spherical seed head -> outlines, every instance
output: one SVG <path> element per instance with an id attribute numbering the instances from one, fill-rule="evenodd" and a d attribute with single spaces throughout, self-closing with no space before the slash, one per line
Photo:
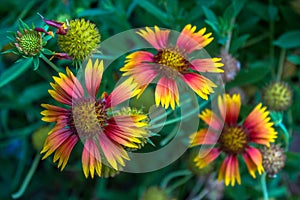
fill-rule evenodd
<path id="1" fill-rule="evenodd" d="M 164 190 L 158 187 L 155 186 L 151 186 L 153 187 L 148 188 L 144 193 L 141 198 L 141 200 L 168 200 L 170 199 Z"/>
<path id="2" fill-rule="evenodd" d="M 283 111 L 285 110 L 291 105 L 293 96 L 292 91 L 288 84 L 283 82 L 274 82 L 265 87 L 263 91 L 262 96 L 263 102 L 267 105 L 270 110 L 279 111 Z"/>
<path id="3" fill-rule="evenodd" d="M 27 56 L 34 56 L 38 54 L 42 49 L 42 38 L 41 33 L 34 31 L 36 30 L 28 29 L 30 30 L 25 29 L 21 34 L 21 32 L 17 32 L 15 45 L 19 52 L 24 55 Z"/>
<path id="4" fill-rule="evenodd" d="M 88 57 L 94 52 L 96 51 L 99 46 L 100 41 L 101 37 L 95 25 L 89 21 L 87 21 L 84 19 L 74 19 L 76 20 L 71 20 L 69 24 L 67 34 L 65 35 L 59 35 L 58 38 L 58 44 L 62 51 L 66 53 L 76 61 L 81 61 Z"/>
<path id="5" fill-rule="evenodd" d="M 286 156 L 284 150 L 279 145 L 271 144 L 270 147 L 265 147 L 261 150 L 263 158 L 263 166 L 267 174 L 272 177 L 276 176 L 276 174 L 280 172 L 280 170 L 284 167 L 286 159 Z"/>

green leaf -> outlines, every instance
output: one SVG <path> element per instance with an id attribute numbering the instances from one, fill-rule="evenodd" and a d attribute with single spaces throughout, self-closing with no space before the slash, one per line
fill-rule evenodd
<path id="1" fill-rule="evenodd" d="M 205 20 L 205 21 L 214 31 L 217 35 L 221 35 L 218 23 L 213 22 L 208 20 Z"/>
<path id="2" fill-rule="evenodd" d="M 282 35 L 275 41 L 274 40 L 274 44 L 282 48 L 288 49 L 293 48 L 299 47 L 300 45 L 300 30 L 297 30 L 293 31 L 287 32 Z"/>
<path id="3" fill-rule="evenodd" d="M 226 8 L 223 16 L 224 24 L 227 27 L 223 28 L 227 31 L 231 31 L 233 25 L 232 22 L 237 16 L 243 7 L 245 2 L 245 0 L 238 0 L 240 1 L 234 0 L 236 1 L 232 1 L 232 3 Z"/>
<path id="4" fill-rule="evenodd" d="M 275 21 L 276 18 L 278 14 L 278 10 L 276 6 L 273 5 L 269 5 L 268 7 L 268 11 L 269 17 L 271 21 Z"/>
<path id="5" fill-rule="evenodd" d="M 244 44 L 250 36 L 249 34 L 244 34 L 246 35 L 242 35 L 236 39 L 232 40 L 232 42 L 230 46 L 230 51 L 232 54 L 236 54 L 235 53 L 240 47 L 244 45 Z"/>
<path id="6" fill-rule="evenodd" d="M 8 131 L 10 132 L 5 133 L 9 138 L 14 137 L 22 137 L 27 136 L 32 133 L 43 124 L 40 120 L 39 122 L 37 122 L 33 124 L 28 125 L 28 126 L 12 130 Z"/>
<path id="7" fill-rule="evenodd" d="M 52 55 L 55 53 L 50 50 L 45 48 L 44 49 L 43 47 L 42 51 L 44 54 L 48 55 Z M 41 56 L 40 55 L 40 57 L 41 57 Z"/>
<path id="8" fill-rule="evenodd" d="M 113 13 L 114 12 L 113 8 L 112 10 L 107 10 L 96 8 L 98 9 L 90 9 L 84 10 L 79 13 L 78 12 L 78 17 L 84 17 L 89 16 L 89 17 L 93 16 L 97 16 L 106 15 Z"/>
<path id="9" fill-rule="evenodd" d="M 240 13 L 243 8 L 245 4 L 246 0 L 236 0 L 232 2 L 233 10 L 234 14 L 234 18 L 235 17 Z"/>
<path id="10" fill-rule="evenodd" d="M 0 75 L 0 87 L 2 87 L 19 76 L 32 65 L 33 59 L 32 57 L 24 59 L 23 59 L 16 63 L 5 71 Z"/>
<path id="11" fill-rule="evenodd" d="M 216 0 L 209 0 L 211 1 L 203 0 L 196 0 L 197 5 L 206 6 L 208 7 L 215 4 L 216 2 Z"/>
<path id="12" fill-rule="evenodd" d="M 14 48 L 10 49 L 9 49 L 0 53 L 1 54 L 13 53 L 17 53 L 16 52 Z"/>
<path id="13" fill-rule="evenodd" d="M 33 59 L 34 66 L 34 70 L 37 70 L 39 66 L 39 57 L 37 56 L 36 55 Z"/>
<path id="14" fill-rule="evenodd" d="M 267 75 L 270 70 L 270 68 L 268 67 L 266 67 L 266 65 L 262 63 L 260 66 L 254 67 L 246 70 L 240 71 L 237 75 L 234 80 L 227 84 L 228 89 L 229 88 L 235 86 L 241 86 L 251 84 L 257 82 L 261 80 Z"/>
<path id="15" fill-rule="evenodd" d="M 144 1 L 137 1 L 138 5 L 144 9 L 151 14 L 159 19 L 160 19 L 161 22 L 166 23 L 168 20 L 166 13 L 165 13 L 162 11 L 157 7 L 147 0 L 142 0 Z"/>
<path id="16" fill-rule="evenodd" d="M 22 104 L 27 104 L 40 99 L 48 95 L 49 84 L 47 83 L 42 83 L 40 84 L 34 85 L 25 89 L 21 95 L 19 95 L 18 101 Z"/>
<path id="17" fill-rule="evenodd" d="M 290 55 L 287 57 L 288 61 L 289 61 L 297 65 L 300 65 L 300 55 Z"/>
<path id="18" fill-rule="evenodd" d="M 214 24 L 218 24 L 218 20 L 216 16 L 213 11 L 208 8 L 209 7 L 203 6 L 202 5 L 202 9 L 206 18 L 207 18 L 207 20 Z"/>

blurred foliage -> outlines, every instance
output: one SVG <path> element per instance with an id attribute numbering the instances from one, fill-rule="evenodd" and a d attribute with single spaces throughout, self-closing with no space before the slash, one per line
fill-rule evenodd
<path id="1" fill-rule="evenodd" d="M 234 80 L 226 84 L 226 91 L 238 87 L 243 94 L 243 110 L 249 110 L 261 100 L 261 92 L 264 86 L 273 81 L 280 79 L 288 83 L 292 89 L 294 93 L 292 106 L 282 114 L 281 121 L 287 128 L 290 144 L 287 154 L 286 167 L 274 178 L 267 178 L 269 196 L 274 199 L 300 199 L 300 175 L 299 171 L 300 163 L 300 105 L 297 101 L 300 97 L 300 30 L 299 15 L 300 1 L 294 0 L 241 0 L 193 0 L 189 1 L 177 0 L 55 0 L 17 1 L 1 0 L 0 45 L 3 52 L 11 48 L 10 40 L 7 38 L 8 32 L 16 32 L 18 28 L 18 22 L 20 18 L 29 25 L 34 24 L 36 28 L 44 25 L 38 13 L 42 14 L 45 18 L 60 21 L 68 19 L 85 18 L 95 23 L 98 27 L 103 41 L 109 37 L 129 29 L 155 25 L 179 31 L 187 24 L 192 24 L 198 27 L 205 27 L 212 32 L 215 39 L 206 49 L 212 56 L 219 56 L 221 48 L 225 49 L 240 62 L 241 68 Z M 159 170 L 142 174 L 121 173 L 113 178 L 106 178 L 85 179 L 81 170 L 81 161 L 80 154 L 72 154 L 68 165 L 64 171 L 60 172 L 55 166 L 50 159 L 37 163 L 37 168 L 22 198 L 27 199 L 103 199 L 107 200 L 128 199 L 139 199 L 150 186 L 158 186 L 165 190 L 169 197 L 177 200 L 205 197 L 205 199 L 262 199 L 262 190 L 259 178 L 253 179 L 246 173 L 246 166 L 241 164 L 242 184 L 234 187 L 225 187 L 217 183 L 215 171 L 208 175 L 192 175 L 187 169 L 190 149 L 180 159 L 168 166 Z M 38 69 L 33 71 L 33 59 L 25 59 L 15 63 L 20 57 L 11 53 L 0 55 L 0 188 L 0 199 L 10 199 L 12 194 L 20 188 L 38 153 L 35 147 L 37 139 L 33 139 L 37 130 L 45 125 L 40 119 L 41 103 L 52 101 L 47 91 L 50 87 L 49 83 L 56 72 L 49 67 L 46 62 L 41 60 Z M 103 78 L 107 91 L 111 88 L 121 75 L 119 69 L 125 59 L 116 60 Z M 166 126 L 162 132 L 162 137 L 155 137 L 154 142 L 159 148 L 159 142 L 164 139 L 170 128 Z M 54 63 L 62 69 L 67 65 L 71 65 L 70 61 L 52 59 Z M 50 40 L 46 47 L 55 52 L 59 51 L 54 41 Z M 175 177 L 166 184 L 166 179 L 183 170 L 183 177 Z M 283 136 L 279 136 L 278 143 L 284 143 Z M 277 125 L 278 133 L 282 135 L 283 130 Z"/>

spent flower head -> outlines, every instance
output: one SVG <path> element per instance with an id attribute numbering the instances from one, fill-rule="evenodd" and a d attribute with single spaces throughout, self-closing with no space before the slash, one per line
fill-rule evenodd
<path id="1" fill-rule="evenodd" d="M 277 144 L 271 144 L 270 147 L 264 147 L 261 151 L 263 158 L 263 166 L 265 170 L 266 173 L 271 177 L 275 177 L 281 170 L 285 165 L 286 157 L 284 149 L 282 148 Z"/>

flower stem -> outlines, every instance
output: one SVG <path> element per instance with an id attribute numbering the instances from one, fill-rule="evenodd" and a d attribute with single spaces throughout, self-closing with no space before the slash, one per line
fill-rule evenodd
<path id="1" fill-rule="evenodd" d="M 180 121 L 183 119 L 188 117 L 198 112 L 200 112 L 197 109 L 193 110 L 193 111 L 186 114 L 182 116 L 179 116 L 175 118 L 170 120 L 163 123 L 156 124 L 151 126 L 151 129 L 154 129 L 159 128 L 163 126 L 169 125 Z"/>
<path id="2" fill-rule="evenodd" d="M 284 136 L 285 146 L 285 151 L 288 151 L 289 147 L 289 136 L 290 138 L 289 133 L 288 131 L 283 123 L 279 123 L 278 125 L 283 132 Z"/>
<path id="3" fill-rule="evenodd" d="M 187 175 L 182 178 L 170 186 L 165 190 L 169 193 L 170 193 L 175 189 L 180 186 L 184 184 L 188 181 L 194 176 L 190 174 L 191 175 Z"/>
<path id="4" fill-rule="evenodd" d="M 21 186 L 18 191 L 14 193 L 11 195 L 13 199 L 17 199 L 21 197 L 24 193 L 25 192 L 28 185 L 36 170 L 40 160 L 41 156 L 39 152 L 38 151 L 34 159 L 30 169 L 29 170 Z"/>
<path id="5" fill-rule="evenodd" d="M 234 17 L 231 21 L 231 25 L 230 23 L 231 27 L 229 32 L 228 30 L 227 36 L 227 40 L 225 46 L 225 51 L 228 53 L 230 49 L 230 47 L 232 36 L 232 29 L 234 28 L 232 28 L 234 24 L 235 20 L 235 19 Z"/>
<path id="6" fill-rule="evenodd" d="M 167 188 L 167 186 L 172 179 L 183 176 L 186 178 L 187 177 L 192 178 L 190 177 L 191 175 L 191 171 L 187 170 L 178 170 L 180 171 L 176 171 L 171 173 L 164 178 L 161 183 L 161 188 Z M 171 187 L 174 189 L 174 186 Z M 177 184 L 176 188 L 178 186 Z"/>
<path id="7" fill-rule="evenodd" d="M 54 64 L 46 57 L 41 53 L 40 56 L 45 62 L 57 72 L 61 72 L 60 71 L 56 65 Z"/>
<path id="8" fill-rule="evenodd" d="M 277 81 L 280 81 L 282 75 L 284 63 L 286 52 L 286 50 L 285 49 L 281 49 L 281 51 L 279 61 L 277 76 Z"/>
<path id="9" fill-rule="evenodd" d="M 269 33 L 267 32 L 265 33 L 264 33 L 254 38 L 248 40 L 241 48 L 245 48 L 251 46 L 260 42 L 265 39 L 269 36 Z"/>
<path id="10" fill-rule="evenodd" d="M 264 172 L 261 177 L 261 185 L 262 187 L 264 200 L 269 200 L 267 187 L 266 178 L 266 172 Z"/>
<path id="11" fill-rule="evenodd" d="M 163 126 L 169 125 L 180 121 L 183 119 L 187 118 L 194 114 L 198 112 L 200 112 L 201 109 L 207 105 L 209 101 L 206 101 L 199 106 L 200 107 L 199 111 L 198 109 L 194 109 L 194 110 L 182 116 L 179 116 L 175 118 L 165 122 L 157 124 L 153 124 L 151 127 L 151 129 L 159 128 Z"/>
<path id="12" fill-rule="evenodd" d="M 275 78 L 274 62 L 275 58 L 275 54 L 273 42 L 274 39 L 275 25 L 273 18 L 272 21 L 271 19 L 269 23 L 270 35 L 270 43 L 269 43 L 270 45 L 269 50 L 270 48 L 269 52 L 270 56 L 270 64 L 272 77 Z M 269 6 L 273 5 L 273 0 L 269 0 Z"/>

